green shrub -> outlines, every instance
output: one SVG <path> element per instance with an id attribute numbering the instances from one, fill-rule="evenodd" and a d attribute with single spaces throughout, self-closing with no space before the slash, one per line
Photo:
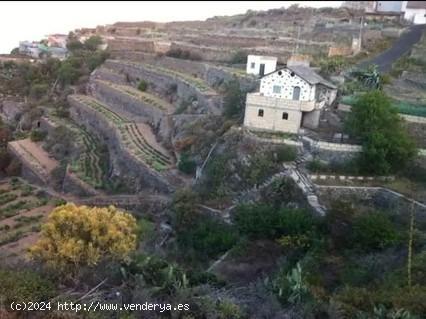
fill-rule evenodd
<path id="1" fill-rule="evenodd" d="M 237 64 L 246 63 L 247 59 L 247 52 L 246 52 L 242 50 L 237 50 L 233 55 L 231 59 L 231 63 L 233 64 Z"/>
<path id="2" fill-rule="evenodd" d="M 402 126 L 402 120 L 399 116 L 396 109 L 392 105 L 390 99 L 382 92 L 378 90 L 374 90 L 360 96 L 352 106 L 352 110 L 349 114 L 346 121 L 346 127 L 351 135 L 355 136 L 361 140 L 363 148 L 360 158 L 361 167 L 366 173 L 381 174 L 387 174 L 404 169 L 407 165 L 416 155 L 416 149 L 414 143 Z"/>
<path id="3" fill-rule="evenodd" d="M 290 162 L 295 160 L 297 156 L 297 149 L 294 147 L 286 145 L 281 145 L 277 147 L 276 147 L 274 151 L 275 158 L 278 163 L 286 162 Z"/>
<path id="4" fill-rule="evenodd" d="M 356 247 L 366 251 L 370 250 L 381 249 L 396 244 L 398 241 L 398 233 L 395 227 L 385 214 L 375 212 L 362 215 L 355 219 L 353 225 L 353 242 Z"/>
<path id="5" fill-rule="evenodd" d="M 32 84 L 30 90 L 30 97 L 31 97 L 37 100 L 41 99 L 47 93 L 49 89 L 49 85 L 47 84 Z"/>
<path id="6" fill-rule="evenodd" d="M 245 105 L 245 94 L 241 89 L 239 81 L 237 79 L 233 79 L 233 80 L 227 83 L 226 86 L 223 101 L 223 113 L 225 117 L 230 118 L 242 115 Z"/>
<path id="7" fill-rule="evenodd" d="M 29 302 L 46 301 L 55 295 L 55 291 L 53 283 L 43 278 L 38 274 L 32 271 L 22 271 L 0 270 L 0 296 L 4 296 L 6 305 L 12 302 Z"/>
<path id="8" fill-rule="evenodd" d="M 262 183 L 266 178 L 273 174 L 278 167 L 276 160 L 274 160 L 274 153 L 270 151 L 265 151 L 263 152 L 259 152 L 250 158 L 248 165 L 243 166 L 240 172 L 242 177 L 248 184 L 253 185 Z"/>
<path id="9" fill-rule="evenodd" d="M 202 218 L 197 219 L 193 227 L 185 230 L 177 234 L 177 240 L 182 249 L 192 249 L 198 257 L 197 259 L 210 259 L 216 257 L 220 254 L 225 252 L 231 248 L 237 242 L 237 236 L 233 228 L 229 225 L 210 217 L 203 216 Z"/>
<path id="10" fill-rule="evenodd" d="M 316 226 L 316 222 L 311 214 L 303 210 L 296 210 L 284 208 L 278 210 L 269 205 L 261 204 L 257 204 L 255 205 L 241 205 L 236 209 L 236 213 L 234 217 L 236 225 L 240 233 L 254 239 L 267 238 L 272 239 L 276 239 L 282 236 L 291 235 L 289 236 L 306 235 L 312 236 Z"/>
<path id="11" fill-rule="evenodd" d="M 30 137 L 32 141 L 37 142 L 44 140 L 47 135 L 47 132 L 39 130 L 40 129 L 33 129 L 31 132 Z"/>
<path id="12" fill-rule="evenodd" d="M 142 91 L 140 92 L 144 92 L 146 91 L 148 87 L 148 83 L 146 81 L 142 80 L 141 80 L 138 85 L 138 90 Z"/>
<path id="13" fill-rule="evenodd" d="M 194 174 L 196 170 L 196 163 L 194 160 L 190 159 L 189 154 L 186 152 L 184 152 L 180 157 L 178 164 L 178 169 L 182 172 L 188 174 Z"/>
<path id="14" fill-rule="evenodd" d="M 92 51 L 96 51 L 98 47 L 99 46 L 103 43 L 102 38 L 99 36 L 92 36 L 84 42 L 84 45 L 85 49 Z"/>

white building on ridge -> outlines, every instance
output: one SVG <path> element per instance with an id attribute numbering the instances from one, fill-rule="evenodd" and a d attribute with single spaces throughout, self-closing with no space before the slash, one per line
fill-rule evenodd
<path id="1" fill-rule="evenodd" d="M 248 128 L 260 130 L 298 133 L 302 125 L 308 128 L 314 128 L 318 127 L 321 110 L 326 106 L 331 104 L 335 99 L 337 94 L 337 90 L 336 86 L 324 79 L 309 67 L 302 65 L 288 65 L 285 67 L 274 71 L 261 78 L 260 88 L 259 92 L 247 94 L 244 124 Z"/>
<path id="2" fill-rule="evenodd" d="M 262 76 L 269 73 L 273 72 L 276 68 L 277 62 L 277 58 L 275 57 L 268 56 L 248 55 L 247 60 L 246 73 L 248 74 L 252 74 Z"/>

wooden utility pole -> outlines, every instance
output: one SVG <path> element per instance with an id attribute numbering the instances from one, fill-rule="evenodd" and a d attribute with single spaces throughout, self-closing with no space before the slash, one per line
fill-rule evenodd
<path id="1" fill-rule="evenodd" d="M 412 249 L 413 243 L 414 223 L 415 216 L 414 211 L 414 202 L 412 202 L 410 211 L 410 215 L 409 236 L 408 246 L 407 267 L 407 282 L 409 291 L 411 292 L 412 288 L 412 267 L 413 247 Z"/>

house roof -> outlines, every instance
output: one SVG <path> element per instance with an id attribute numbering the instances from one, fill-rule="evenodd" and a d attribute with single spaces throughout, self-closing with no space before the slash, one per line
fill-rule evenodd
<path id="1" fill-rule="evenodd" d="M 426 1 L 408 1 L 407 4 L 406 8 L 411 9 L 426 9 Z"/>
<path id="2" fill-rule="evenodd" d="M 286 67 L 278 69 L 265 75 L 266 76 L 267 76 L 276 72 L 280 70 L 286 69 L 286 68 L 293 72 L 306 81 L 312 85 L 321 84 L 330 88 L 336 89 L 337 87 L 333 84 L 325 79 L 315 72 L 312 68 L 300 65 L 295 65 L 289 66 L 287 65 Z"/>

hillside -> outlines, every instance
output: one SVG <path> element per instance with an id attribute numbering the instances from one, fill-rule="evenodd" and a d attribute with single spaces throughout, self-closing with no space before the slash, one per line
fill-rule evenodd
<path id="1" fill-rule="evenodd" d="M 391 103 L 420 101 L 425 90 L 415 66 L 421 65 L 424 37 L 414 47 L 409 58 L 403 57 L 389 75 L 378 74 L 382 88 L 368 88 L 369 82 L 343 76 L 361 60 L 381 53 L 397 40 L 405 26 L 395 21 L 369 21 L 363 30 L 361 51 L 347 56 L 328 57 L 330 48 L 347 48 L 359 34 L 360 12 L 328 8 L 316 9 L 294 7 L 186 22 L 122 22 L 90 29 L 73 30 L 67 38 L 68 57 L 62 61 L 49 57 L 0 61 L 0 318 L 135 318 L 205 318 L 210 319 L 277 318 L 367 318 L 421 319 L 425 315 L 426 217 L 426 122 L 423 116 L 404 117 Z M 313 67 L 309 73 L 336 91 L 336 100 L 326 106 L 322 91 L 304 104 L 293 97 L 289 111 L 309 107 L 318 112 L 318 128 L 301 125 L 297 133 L 254 129 L 244 125 L 247 94 L 260 92 L 261 77 L 246 73 L 247 54 L 277 55 L 279 68 L 291 55 L 308 56 Z M 65 312 L 54 309 L 47 312 L 17 312 L 10 308 L 12 301 L 72 302 L 83 305 L 118 305 L 122 310 Z M 167 304 L 169 309 L 158 308 L 150 311 L 124 311 L 124 305 Z M 281 109 L 278 120 L 288 120 Z M 350 97 L 352 106 L 342 104 Z"/>

